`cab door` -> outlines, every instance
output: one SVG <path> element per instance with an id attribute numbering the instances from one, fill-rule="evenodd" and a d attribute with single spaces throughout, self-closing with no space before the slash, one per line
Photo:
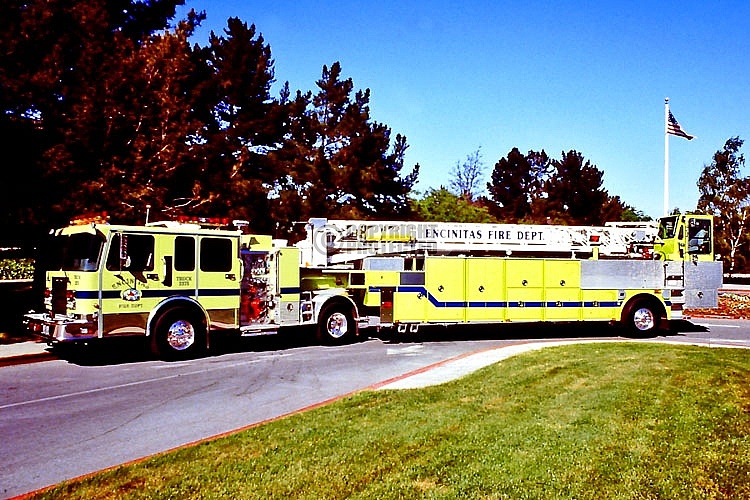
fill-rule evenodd
<path id="1" fill-rule="evenodd" d="M 105 264 L 101 272 L 101 291 L 100 316 L 102 321 L 101 336 L 145 334 L 148 315 L 160 299 L 158 292 L 159 284 L 155 263 L 161 257 L 157 255 L 156 235 L 127 231 L 113 231 L 109 239 L 109 244 Z"/>
<path id="2" fill-rule="evenodd" d="M 238 237 L 227 236 L 197 235 L 198 249 L 198 263 L 195 292 L 197 299 L 208 313 L 213 326 L 220 328 L 232 328 L 239 325 L 239 315 L 241 274 Z"/>
<path id="3" fill-rule="evenodd" d="M 687 220 L 687 240 L 685 245 L 689 256 L 701 261 L 713 261 L 713 255 L 712 219 L 708 217 L 700 217 L 690 216 Z"/>

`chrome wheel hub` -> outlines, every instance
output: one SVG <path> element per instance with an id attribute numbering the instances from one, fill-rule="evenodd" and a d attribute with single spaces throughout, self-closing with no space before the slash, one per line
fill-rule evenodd
<path id="1" fill-rule="evenodd" d="M 327 325 L 327 331 L 329 335 L 333 338 L 337 339 L 343 337 L 347 333 L 348 329 L 348 321 L 346 315 L 337 312 L 333 314 L 328 318 Z"/>
<path id="2" fill-rule="evenodd" d="M 180 320 L 173 323 L 170 327 L 167 334 L 166 339 L 167 342 L 170 347 L 178 351 L 182 351 L 187 349 L 193 345 L 195 341 L 195 329 L 191 323 L 183 320 Z"/>
<path id="3" fill-rule="evenodd" d="M 656 324 L 656 320 L 653 313 L 650 309 L 646 308 L 641 308 L 636 310 L 633 316 L 633 323 L 636 328 L 641 331 L 646 331 L 650 330 L 654 328 Z"/>

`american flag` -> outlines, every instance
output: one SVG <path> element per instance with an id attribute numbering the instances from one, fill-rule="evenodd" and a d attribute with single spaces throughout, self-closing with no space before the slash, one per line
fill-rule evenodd
<path id="1" fill-rule="evenodd" d="M 667 127 L 667 133 L 670 134 L 679 136 L 691 140 L 695 137 L 686 133 L 682 128 L 673 115 L 671 111 L 669 111 Z"/>

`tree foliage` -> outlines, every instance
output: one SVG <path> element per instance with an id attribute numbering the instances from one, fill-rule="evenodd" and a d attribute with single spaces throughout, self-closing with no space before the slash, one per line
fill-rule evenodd
<path id="1" fill-rule="evenodd" d="M 434 222 L 450 222 L 483 223 L 497 222 L 486 207 L 456 194 L 441 186 L 440 188 L 428 190 L 423 197 L 412 202 L 414 215 L 420 220 Z"/>
<path id="2" fill-rule="evenodd" d="M 11 21 L 0 34 L 0 86 L 3 90 L 0 140 L 5 151 L 13 151 L 7 167 L 19 173 L 21 180 L 8 188 L 24 192 L 12 205 L 3 197 L 0 214 L 2 222 L 22 220 L 32 223 L 61 224 L 73 213 L 82 209 L 114 209 L 128 217 L 135 187 L 146 190 L 153 172 L 175 164 L 175 158 L 181 155 L 180 144 L 173 140 L 180 135 L 175 129 L 185 125 L 173 102 L 184 98 L 183 86 L 191 67 L 182 65 L 187 38 L 203 17 L 193 12 L 171 33 L 155 35 L 155 30 L 167 26 L 181 0 L 154 0 L 143 2 L 116 0 L 94 0 L 87 2 L 61 0 L 54 2 L 9 0 L 0 6 L 0 16 Z"/>
<path id="3" fill-rule="evenodd" d="M 198 113 L 200 128 L 192 139 L 195 164 L 183 197 L 176 199 L 170 210 L 204 215 L 226 216 L 258 222 L 262 229 L 269 230 L 272 224 L 269 201 L 269 188 L 278 174 L 267 153 L 279 144 L 284 134 L 284 106 L 271 96 L 271 86 L 275 82 L 274 65 L 270 47 L 254 27 L 236 18 L 230 18 L 222 35 L 210 34 L 208 46 L 197 50 L 195 56 L 199 70 L 197 90 Z"/>
<path id="4" fill-rule="evenodd" d="M 573 150 L 562 153 L 562 159 L 553 162 L 554 174 L 548 177 L 545 182 L 545 191 L 548 197 L 544 198 L 546 207 L 545 213 L 554 220 L 566 220 L 578 225 L 600 224 L 607 221 L 602 220 L 602 209 L 609 198 L 607 191 L 603 188 L 603 172 L 586 160 L 581 153 Z"/>
<path id="5" fill-rule="evenodd" d="M 269 152 L 269 157 L 277 168 L 275 177 L 270 185 L 271 209 L 279 215 L 279 227 L 291 234 L 300 228 L 292 223 L 315 217 L 358 219 L 388 219 L 408 217 L 410 209 L 408 196 L 418 176 L 419 165 L 404 175 L 405 153 L 408 147 L 405 136 L 397 133 L 394 138 L 389 127 L 371 120 L 369 106 L 370 90 L 355 90 L 352 78 L 343 79 L 340 63 L 336 62 L 329 67 L 325 65 L 317 84 L 318 92 L 297 93 L 293 100 L 287 87 L 282 91 L 281 102 L 287 111 L 288 120 L 285 125 L 283 138 L 278 146 Z"/>
<path id="6" fill-rule="evenodd" d="M 530 151 L 524 156 L 517 148 L 513 148 L 506 157 L 501 158 L 496 164 L 487 187 L 493 205 L 492 210 L 500 220 L 511 222 L 550 223 L 577 225 L 597 225 L 609 221 L 620 220 L 630 207 L 622 203 L 618 196 L 611 196 L 603 187 L 603 172 L 575 150 L 563 152 L 560 159 L 550 158 L 545 151 Z M 631 209 L 628 216 L 632 216 L 635 212 Z"/>
<path id="7" fill-rule="evenodd" d="M 741 250 L 750 244 L 748 233 L 750 226 L 750 176 L 744 176 L 742 171 L 745 165 L 744 155 L 739 152 L 744 142 L 738 137 L 732 137 L 726 141 L 723 147 L 714 154 L 712 164 L 704 166 L 697 183 L 700 194 L 697 210 L 713 215 L 715 222 L 717 251 L 722 255 L 727 272 L 735 272 L 747 270 L 749 262 Z"/>
<path id="8" fill-rule="evenodd" d="M 401 176 L 407 146 L 405 137 L 398 134 L 391 144 L 391 130 L 383 124 L 371 121 L 369 107 L 370 89 L 355 91 L 352 78 L 342 79 L 340 63 L 336 62 L 330 68 L 324 66 L 321 78 L 317 83 L 319 90 L 312 98 L 311 122 L 314 140 L 305 155 L 311 163 L 317 183 L 305 193 L 315 211 L 334 217 L 361 219 L 390 218 L 405 213 L 408 209 L 407 196 L 417 178 L 418 166 L 405 176 Z"/>
<path id="9" fill-rule="evenodd" d="M 352 80 L 343 78 L 339 62 L 324 68 L 316 93 L 297 91 L 294 96 L 286 83 L 277 98 L 270 95 L 275 78 L 271 49 L 254 26 L 230 17 L 222 34 L 211 33 L 207 47 L 191 46 L 188 39 L 206 15 L 191 12 L 175 25 L 169 24 L 182 0 L 154 0 L 30 1 L 10 0 L 0 5 L 0 13 L 9 28 L 0 33 L 0 105 L 0 128 L 8 169 L 20 173 L 20 182 L 5 185 L 6 194 L 0 202 L 0 224 L 18 220 L 49 226 L 64 224 L 74 213 L 103 209 L 120 222 L 143 221 L 148 206 L 155 218 L 184 213 L 248 218 L 255 229 L 285 234 L 294 229 L 293 221 L 316 215 L 370 218 L 401 216 L 409 211 L 407 196 L 418 176 L 418 167 L 403 175 L 406 138 L 371 120 L 369 109 L 370 90 L 355 90 Z"/>
<path id="10" fill-rule="evenodd" d="M 496 204 L 494 210 L 497 216 L 502 220 L 510 222 L 517 222 L 532 219 L 532 202 L 542 199 L 545 178 L 549 175 L 550 161 L 544 151 L 537 153 L 530 151 L 528 155 L 523 155 L 517 148 L 513 148 L 506 157 L 501 158 L 496 164 L 491 175 L 491 180 L 487 187 L 490 197 Z"/>

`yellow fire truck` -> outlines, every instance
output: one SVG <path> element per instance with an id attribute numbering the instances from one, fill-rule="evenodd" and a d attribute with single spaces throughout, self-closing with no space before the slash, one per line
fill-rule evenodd
<path id="1" fill-rule="evenodd" d="M 648 334 L 682 317 L 683 307 L 716 307 L 722 279 L 722 264 L 714 259 L 711 216 L 685 214 L 662 218 L 658 224 L 609 224 L 602 227 L 414 222 L 379 222 L 312 219 L 307 223 L 307 238 L 293 245 L 264 235 L 249 234 L 247 222 L 210 220 L 154 222 L 141 226 L 114 225 L 104 221 L 82 220 L 53 232 L 41 263 L 46 272 L 45 310 L 24 316 L 28 329 L 51 343 L 80 342 L 130 335 L 144 336 L 158 355 L 169 360 L 190 357 L 209 349 L 211 333 L 223 330 L 245 336 L 275 333 L 282 329 L 314 324 L 321 343 L 345 343 L 365 329 L 392 328 L 399 332 L 414 331 L 424 324 L 602 321 L 621 323 L 637 334 Z"/>

